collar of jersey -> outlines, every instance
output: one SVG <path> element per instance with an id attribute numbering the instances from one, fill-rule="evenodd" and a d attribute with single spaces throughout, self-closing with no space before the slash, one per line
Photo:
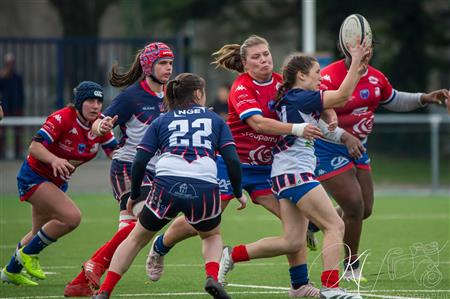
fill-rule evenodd
<path id="1" fill-rule="evenodd" d="M 272 84 L 273 80 L 273 76 L 271 76 L 270 79 L 261 82 L 256 80 L 252 78 L 252 80 L 255 85 L 262 86 L 266 86 Z"/>
<path id="2" fill-rule="evenodd" d="M 145 91 L 153 96 L 158 97 L 156 93 L 152 90 L 146 81 L 145 78 L 140 82 L 140 85 Z"/>

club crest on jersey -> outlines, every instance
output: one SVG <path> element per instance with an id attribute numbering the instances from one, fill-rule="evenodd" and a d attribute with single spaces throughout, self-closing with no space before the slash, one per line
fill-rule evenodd
<path id="1" fill-rule="evenodd" d="M 84 144 L 79 144 L 78 147 L 78 152 L 80 153 L 84 153 L 84 152 L 86 149 L 86 145 Z"/>
<path id="2" fill-rule="evenodd" d="M 365 100 L 369 98 L 370 94 L 370 93 L 368 89 L 363 89 L 361 90 L 360 91 L 360 95 L 361 99 Z"/>

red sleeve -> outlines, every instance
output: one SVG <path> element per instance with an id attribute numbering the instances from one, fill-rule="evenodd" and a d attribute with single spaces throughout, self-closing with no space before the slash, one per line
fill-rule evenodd
<path id="1" fill-rule="evenodd" d="M 385 75 L 381 74 L 380 78 L 380 82 L 382 86 L 381 91 L 381 98 L 380 102 L 383 102 L 389 100 L 392 96 L 393 92 L 393 88 L 391 84 Z"/>
<path id="2" fill-rule="evenodd" d="M 245 76 L 245 74 L 237 79 L 233 85 L 230 93 L 229 100 L 231 104 L 234 108 L 239 116 L 240 119 L 243 120 L 252 115 L 257 114 L 262 114 L 262 110 L 258 101 L 256 92 L 252 84 L 250 79 Z"/>
<path id="3" fill-rule="evenodd" d="M 62 133 L 67 131 L 72 123 L 73 125 L 73 116 L 69 108 L 64 108 L 66 109 L 59 110 L 50 115 L 42 126 L 40 131 L 47 135 L 49 143 L 53 143 L 56 140 L 58 140 Z"/>

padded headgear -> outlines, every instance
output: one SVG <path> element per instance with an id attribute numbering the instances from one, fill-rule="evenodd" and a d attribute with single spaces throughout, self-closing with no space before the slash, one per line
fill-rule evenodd
<path id="1" fill-rule="evenodd" d="M 96 98 L 103 102 L 103 90 L 102 86 L 95 82 L 91 81 L 83 81 L 78 84 L 78 85 L 74 90 L 74 103 L 75 107 L 80 113 L 82 112 L 82 108 L 83 102 L 87 99 L 92 98 Z"/>
<path id="2" fill-rule="evenodd" d="M 153 76 L 154 66 L 158 60 L 163 59 L 174 59 L 174 55 L 170 47 L 165 44 L 161 42 L 155 42 L 147 45 L 142 51 L 140 55 L 140 63 L 143 71 L 146 76 Z"/>

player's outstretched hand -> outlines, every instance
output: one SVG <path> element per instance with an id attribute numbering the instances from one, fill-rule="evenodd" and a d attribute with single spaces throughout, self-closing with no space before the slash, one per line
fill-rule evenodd
<path id="1" fill-rule="evenodd" d="M 238 200 L 240 204 L 237 209 L 237 210 L 241 210 L 245 208 L 248 200 L 247 196 L 243 193 L 241 197 L 236 199 Z"/>
<path id="2" fill-rule="evenodd" d="M 114 125 L 118 118 L 118 115 L 116 115 L 112 118 L 108 116 L 101 120 L 98 124 L 98 132 L 102 135 L 103 135 L 109 132 L 113 129 Z"/>
<path id="3" fill-rule="evenodd" d="M 70 175 L 74 170 L 76 168 L 65 159 L 59 158 L 55 158 L 50 163 L 53 170 L 53 175 L 56 177 L 62 176 L 63 177 L 70 177 Z"/>
<path id="4" fill-rule="evenodd" d="M 361 155 L 367 151 L 359 139 L 350 134 L 346 132 L 342 135 L 341 139 L 347 148 L 348 151 L 351 156 L 356 159 L 359 159 L 363 156 Z"/>
<path id="5" fill-rule="evenodd" d="M 425 94 L 422 95 L 421 100 L 422 104 L 430 104 L 428 103 L 437 104 L 442 104 L 442 103 L 450 98 L 450 94 L 449 90 L 445 89 L 439 89 L 441 90 L 436 90 L 429 93 Z"/>

